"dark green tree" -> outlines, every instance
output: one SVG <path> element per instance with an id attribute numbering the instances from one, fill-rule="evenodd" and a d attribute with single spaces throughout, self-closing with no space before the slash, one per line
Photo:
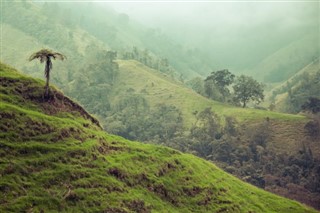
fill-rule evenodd
<path id="1" fill-rule="evenodd" d="M 220 117 L 212 111 L 210 107 L 209 107 L 196 114 L 196 121 L 190 129 L 191 137 L 196 138 L 201 141 L 212 141 L 216 139 L 220 138 L 221 134 Z"/>
<path id="2" fill-rule="evenodd" d="M 219 90 L 215 84 L 214 84 L 212 80 L 205 80 L 204 83 L 204 90 L 205 96 L 211 99 L 219 101 L 223 101 L 223 99 L 222 95 L 219 91 Z"/>
<path id="3" fill-rule="evenodd" d="M 307 101 L 302 105 L 302 109 L 308 111 L 309 111 L 315 114 L 319 112 L 320 112 L 320 99 L 315 97 L 309 97 L 308 101 Z"/>
<path id="4" fill-rule="evenodd" d="M 222 101 L 225 101 L 227 96 L 231 95 L 230 94 L 230 90 L 229 92 L 228 86 L 232 84 L 234 80 L 235 76 L 235 75 L 230 72 L 229 70 L 225 69 L 223 70 L 221 70 L 213 72 L 204 80 L 207 82 L 212 82 L 218 89 L 222 96 Z"/>
<path id="5" fill-rule="evenodd" d="M 205 95 L 205 92 L 204 83 L 203 79 L 199 77 L 196 77 L 186 82 L 186 85 L 190 88 L 192 89 L 199 94 L 204 95 Z"/>
<path id="6" fill-rule="evenodd" d="M 245 108 L 247 104 L 250 100 L 255 101 L 259 104 L 264 98 L 263 89 L 263 85 L 255 80 L 251 77 L 243 75 L 242 75 L 238 77 L 237 78 L 233 87 L 234 91 L 234 98 L 236 102 L 238 102 L 242 103 L 242 107 Z"/>
<path id="7" fill-rule="evenodd" d="M 117 52 L 115 51 L 107 51 L 105 54 L 106 61 L 107 59 L 109 63 L 115 62 L 114 61 L 117 57 Z"/>
<path id="8" fill-rule="evenodd" d="M 158 104 L 160 105 L 156 105 L 154 109 L 151 113 L 146 123 L 149 125 L 144 128 L 150 135 L 150 138 L 158 135 L 159 141 L 165 142 L 175 137 L 181 133 L 183 129 L 183 123 L 182 114 L 180 110 L 174 106 L 172 105 Z"/>
<path id="9" fill-rule="evenodd" d="M 222 129 L 220 125 L 220 117 L 212 111 L 210 107 L 209 107 L 196 114 L 196 121 L 192 126 L 190 129 L 190 134 L 189 139 L 190 137 L 192 142 L 191 146 L 191 150 L 194 150 L 198 156 L 205 157 L 209 156 L 213 153 L 213 149 L 212 142 L 220 139 L 222 135 Z"/>
<path id="10" fill-rule="evenodd" d="M 45 92 L 44 96 L 47 98 L 49 95 L 49 88 L 50 72 L 52 69 L 52 59 L 57 59 L 62 60 L 66 59 L 66 55 L 65 57 L 63 54 L 46 49 L 43 49 L 39 51 L 34 53 L 29 57 L 29 61 L 31 61 L 35 59 L 39 59 L 41 63 L 45 62 L 45 67 L 44 72 L 46 79 Z"/>

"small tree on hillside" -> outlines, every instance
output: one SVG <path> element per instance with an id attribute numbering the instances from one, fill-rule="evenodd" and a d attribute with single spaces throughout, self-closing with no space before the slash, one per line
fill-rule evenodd
<path id="1" fill-rule="evenodd" d="M 221 70 L 213 72 L 205 79 L 206 92 L 208 93 L 207 95 L 212 98 L 215 98 L 216 100 L 220 100 L 219 99 L 224 102 L 226 101 L 226 98 L 230 96 L 230 92 L 228 88 L 228 86 L 232 84 L 234 80 L 235 75 L 230 72 L 226 69 L 222 70 Z M 217 97 L 211 97 L 210 94 L 213 93 L 214 93 L 214 88 L 216 88 L 220 94 L 220 98 L 217 99 Z"/>
<path id="2" fill-rule="evenodd" d="M 213 82 L 218 88 L 220 92 L 223 96 L 226 96 L 230 94 L 230 92 L 228 88 L 228 86 L 232 84 L 234 80 L 235 75 L 231 73 L 228 69 L 223 69 L 225 70 L 221 70 L 213 72 L 205 79 L 205 81 L 212 80 Z"/>
<path id="3" fill-rule="evenodd" d="M 44 96 L 47 98 L 49 95 L 49 88 L 50 72 L 52 69 L 52 59 L 58 59 L 62 60 L 66 59 L 66 56 L 65 56 L 60 53 L 54 52 L 50 50 L 46 49 L 43 49 L 39 51 L 35 53 L 34 53 L 29 57 L 29 61 L 31 61 L 35 59 L 39 59 L 41 63 L 45 62 L 45 67 L 44 72 L 46 79 L 45 92 Z"/>
<path id="4" fill-rule="evenodd" d="M 199 94 L 204 96 L 205 94 L 204 82 L 202 78 L 198 77 L 196 77 L 186 82 L 186 85 L 190 88 L 192 89 Z"/>
<path id="5" fill-rule="evenodd" d="M 304 110 L 312 112 L 314 114 L 318 113 L 319 111 L 320 113 L 320 99 L 315 97 L 309 97 L 308 101 L 307 101 L 300 107 Z"/>
<path id="6" fill-rule="evenodd" d="M 255 80 L 251 77 L 243 75 L 242 75 L 238 77 L 237 78 L 233 87 L 234 91 L 234 97 L 235 101 L 242 103 L 242 107 L 245 108 L 247 103 L 251 100 L 256 102 L 259 103 L 264 99 L 263 89 L 263 85 Z"/>

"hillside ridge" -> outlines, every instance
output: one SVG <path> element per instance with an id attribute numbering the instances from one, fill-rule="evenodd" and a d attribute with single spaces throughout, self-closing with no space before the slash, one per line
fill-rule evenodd
<path id="1" fill-rule="evenodd" d="M 58 113 L 69 112 L 75 113 L 76 112 L 80 114 L 84 119 L 90 120 L 93 124 L 97 125 L 101 130 L 102 128 L 98 120 L 91 115 L 81 106 L 59 91 L 53 87 L 51 87 L 52 92 L 50 95 L 49 100 L 45 100 L 41 92 L 43 89 L 37 85 L 38 81 L 30 78 L 21 80 L 22 79 L 15 77 L 23 75 L 16 73 L 14 77 L 9 75 L 6 73 L 2 73 L 1 77 L 0 75 L 1 86 L 5 88 L 10 88 L 15 87 L 13 91 L 12 91 L 14 95 L 21 98 L 16 100 L 15 104 L 23 104 L 26 102 L 31 102 L 41 107 L 43 114 L 54 115 Z M 12 72 L 17 72 L 4 64 L 0 62 L 0 69 L 10 69 Z"/>
<path id="2" fill-rule="evenodd" d="M 298 71 L 302 69 L 306 66 L 314 59 L 319 57 L 319 50 L 315 44 L 318 40 L 318 34 L 309 34 L 291 43 L 286 46 L 281 48 L 264 59 L 252 68 L 246 72 L 265 82 L 280 82 L 290 78 L 295 75 Z M 306 49 L 305 46 L 313 46 L 313 48 Z"/>

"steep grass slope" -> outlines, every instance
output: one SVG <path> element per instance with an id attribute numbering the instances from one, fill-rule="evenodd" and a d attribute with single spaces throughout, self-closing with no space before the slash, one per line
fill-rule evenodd
<path id="1" fill-rule="evenodd" d="M 227 174 L 210 163 L 193 156 L 181 153 L 168 148 L 131 142 L 115 136 L 109 135 L 102 131 L 97 120 L 88 114 L 78 105 L 53 88 L 49 102 L 43 102 L 42 95 L 44 82 L 20 74 L 15 70 L 1 63 L 0 68 L 1 95 L 0 152 L 1 159 L 0 164 L 0 212 L 16 212 L 20 211 L 35 212 L 43 211 L 76 212 L 84 211 L 91 212 L 231 212 L 317 212 L 296 202 L 282 198 L 258 189 L 239 180 Z"/>

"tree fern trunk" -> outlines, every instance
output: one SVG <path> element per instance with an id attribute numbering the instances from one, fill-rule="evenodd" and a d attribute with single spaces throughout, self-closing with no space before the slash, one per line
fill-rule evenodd
<path id="1" fill-rule="evenodd" d="M 45 87 L 45 98 L 48 98 L 49 96 L 49 87 L 50 73 L 50 69 L 52 65 L 51 66 L 51 62 L 50 58 L 47 58 L 45 69 L 46 84 Z"/>
<path id="2" fill-rule="evenodd" d="M 49 97 L 49 82 L 50 74 L 49 71 L 46 78 L 45 93 L 45 97 Z"/>

